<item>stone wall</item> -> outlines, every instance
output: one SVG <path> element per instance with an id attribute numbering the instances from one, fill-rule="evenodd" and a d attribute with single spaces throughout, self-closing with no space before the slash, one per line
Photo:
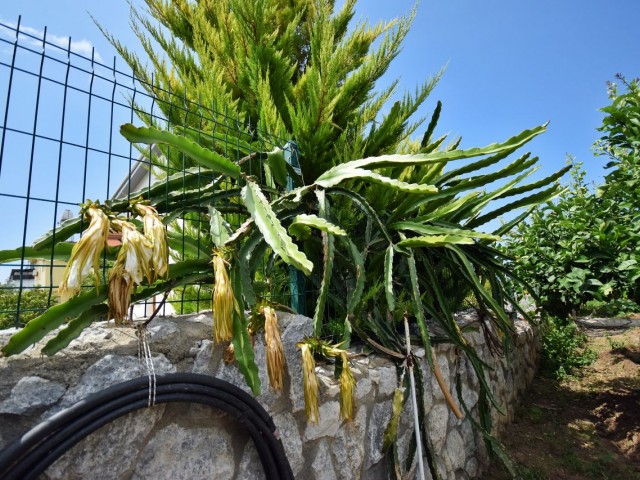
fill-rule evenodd
<path id="1" fill-rule="evenodd" d="M 339 412 L 339 388 L 330 366 L 318 365 L 317 370 L 321 384 L 320 421 L 317 425 L 307 425 L 304 412 L 300 356 L 294 344 L 312 331 L 311 319 L 280 313 L 287 367 L 284 392 L 278 395 L 269 390 L 264 360 L 264 344 L 258 339 L 255 346 L 264 391 L 257 399 L 273 417 L 296 478 L 315 479 L 386 479 L 386 462 L 381 452 L 383 432 L 391 415 L 391 401 L 397 382 L 397 369 L 391 361 L 376 355 L 354 355 L 352 361 L 353 372 L 357 382 L 355 420 L 350 423 L 341 422 Z M 47 470 L 45 479 L 157 478 L 186 479 L 210 478 L 213 471 L 216 479 L 264 479 L 256 451 L 247 434 L 226 415 L 203 406 L 173 404 L 159 405 L 130 414 L 104 427 L 82 441 Z M 116 383 L 145 374 L 137 357 L 137 341 L 132 329 L 111 327 L 102 322 L 88 329 L 64 351 L 53 357 L 43 357 L 37 347 L 15 357 L 0 358 L 0 447 L 7 445 L 40 421 L 94 392 Z M 212 321 L 210 315 L 157 318 L 149 325 L 150 343 L 156 372 L 189 371 L 214 375 L 248 390 L 236 366 L 222 362 L 222 348 L 212 348 Z M 425 368 L 425 402 L 430 439 L 442 479 L 476 478 L 487 463 L 484 443 L 467 420 L 458 420 L 449 410 L 434 378 Z M 496 368 L 490 373 L 490 382 L 508 413 L 506 417 L 493 415 L 499 428 L 512 419 L 514 403 L 532 380 L 537 362 L 534 331 L 527 323 L 517 321 L 517 344 L 509 363 L 491 356 L 480 332 L 465 334 L 472 344 L 480 345 L 481 357 Z M 459 371 L 464 379 L 462 392 L 467 405 L 476 409 L 478 381 L 467 361 L 450 345 L 436 346 L 438 363 L 445 378 L 452 387 Z M 399 449 L 403 454 L 412 432 L 411 408 L 408 402 L 401 418 Z M 0 345 L 5 343 L 11 331 L 0 331 Z M 417 349 L 415 353 L 423 358 L 424 350 Z"/>

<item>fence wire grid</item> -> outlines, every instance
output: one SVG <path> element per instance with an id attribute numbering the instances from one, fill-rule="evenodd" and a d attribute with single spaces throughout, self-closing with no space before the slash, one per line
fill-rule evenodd
<path id="1" fill-rule="evenodd" d="M 0 257 L 0 329 L 24 324 L 58 302 L 57 291 L 66 262 L 55 259 L 53 248 L 38 250 L 37 259 L 26 254 L 35 239 L 52 229 L 56 230 L 63 220 L 77 216 L 82 203 L 88 199 L 101 201 L 130 198 L 134 192 L 147 189 L 186 169 L 186 160 L 177 152 L 170 152 L 167 159 L 155 146 L 145 151 L 136 149 L 120 135 L 119 128 L 123 123 L 144 124 L 143 120 L 165 129 L 178 128 L 204 143 L 211 142 L 218 152 L 233 161 L 278 147 L 287 148 L 287 142 L 254 128 L 249 121 L 214 110 L 152 84 L 142 83 L 127 66 L 121 68 L 115 56 L 110 66 L 97 61 L 95 51 L 90 58 L 73 52 L 70 37 L 66 48 L 47 39 L 47 29 L 41 37 L 21 30 L 19 18 L 15 25 L 0 23 L 0 196 L 0 211 L 4 213 L 5 228 L 0 241 L 0 251 L 18 250 L 10 262 Z M 191 285 L 174 291 L 168 298 L 163 313 L 190 313 L 211 308 L 211 286 Z M 289 279 L 285 278 L 271 292 L 277 303 L 289 304 Z M 136 305 L 136 317 L 148 317 L 155 308 L 157 298 Z M 204 214 L 196 218 L 189 216 L 188 221 L 198 232 L 198 250 L 203 229 L 197 228 L 198 222 L 209 222 Z M 106 259 L 102 269 L 102 281 L 106 282 Z M 203 176 L 202 186 L 209 184 L 212 178 Z M 76 242 L 80 236 L 76 235 L 68 240 Z"/>

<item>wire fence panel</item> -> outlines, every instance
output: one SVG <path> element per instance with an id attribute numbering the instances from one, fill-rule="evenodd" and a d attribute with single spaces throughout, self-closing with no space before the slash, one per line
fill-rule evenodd
<path id="1" fill-rule="evenodd" d="M 62 223 L 78 215 L 81 204 L 89 199 L 114 202 L 164 188 L 166 205 L 187 171 L 199 170 L 177 151 L 154 145 L 147 149 L 137 149 L 120 135 L 119 128 L 123 123 L 148 124 L 186 135 L 235 162 L 248 162 L 250 175 L 260 175 L 261 169 L 252 167 L 253 158 L 259 153 L 288 145 L 285 141 L 256 130 L 248 119 L 234 117 L 188 100 L 184 95 L 160 89 L 154 84 L 142 83 L 129 68 L 119 66 L 115 57 L 109 65 L 98 61 L 95 54 L 86 57 L 72 51 L 71 38 L 66 47 L 48 40 L 46 28 L 42 37 L 20 30 L 20 20 L 14 25 L 0 23 L 0 201 L 5 227 L 0 243 L 3 256 L 0 260 L 0 328 L 23 324 L 58 302 L 57 288 L 62 280 L 65 263 L 51 245 L 34 250 L 34 241 L 51 229 L 56 241 L 76 242 L 82 233 L 66 237 Z M 186 230 L 197 239 L 196 244 L 173 251 L 176 260 L 199 254 L 209 221 L 204 207 L 200 214 L 175 212 L 175 221 L 170 225 L 171 235 L 185 237 Z M 173 291 L 165 307 L 165 313 L 187 313 L 211 308 L 211 286 L 190 285 Z M 273 285 L 270 293 L 278 303 L 288 303 L 289 278 L 273 281 L 265 264 L 260 278 Z M 205 199 L 213 178 L 203 174 L 184 188 Z M 136 306 L 135 316 L 148 316 L 155 307 L 156 298 Z M 106 282 L 107 259 L 105 255 L 101 281 Z M 228 221 L 233 224 L 237 217 L 229 213 Z M 227 205 L 227 212 L 233 212 L 233 205 Z M 87 282 L 86 289 L 93 288 L 92 282 Z"/>

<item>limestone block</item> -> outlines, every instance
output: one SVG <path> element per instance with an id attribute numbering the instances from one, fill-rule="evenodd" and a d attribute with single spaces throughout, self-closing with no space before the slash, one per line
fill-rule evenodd
<path id="1" fill-rule="evenodd" d="M 214 345 L 212 340 L 206 339 L 202 339 L 190 350 L 190 354 L 194 356 L 194 362 L 192 368 L 192 373 L 211 374 L 215 367 L 212 363 Z"/>
<path id="2" fill-rule="evenodd" d="M 448 434 L 445 444 L 444 455 L 444 459 L 447 466 L 448 473 L 452 474 L 455 471 L 464 467 L 466 460 L 466 453 L 463 440 L 457 429 L 452 429 Z"/>
<path id="3" fill-rule="evenodd" d="M 307 441 L 313 440 L 327 436 L 333 437 L 338 431 L 342 422 L 340 414 L 340 409 L 339 402 L 335 401 L 330 401 L 319 406 L 319 410 L 320 418 L 318 424 L 308 424 L 304 434 L 304 440 Z"/>
<path id="4" fill-rule="evenodd" d="M 299 428 L 295 419 L 291 413 L 285 412 L 273 416 L 273 420 L 276 426 L 278 434 L 282 442 L 286 454 L 293 472 L 296 477 L 304 466 L 303 446 Z"/>
<path id="5" fill-rule="evenodd" d="M 45 471 L 50 480 L 83 480 L 91 478 L 93 480 L 108 480 L 116 478 L 126 478 L 134 468 L 138 453 L 143 446 L 146 438 L 162 416 L 165 409 L 165 405 L 158 405 L 151 408 L 147 408 L 132 412 L 106 425 L 81 441 L 61 457 Z"/>
<path id="6" fill-rule="evenodd" d="M 131 356 L 122 356 L 107 354 L 88 368 L 76 385 L 68 389 L 59 405 L 47 414 L 55 413 L 63 407 L 69 406 L 91 394 L 102 390 L 112 385 L 148 374 L 138 358 Z M 176 368 L 167 359 L 163 354 L 151 356 L 156 374 L 170 372 L 175 372 Z"/>
<path id="7" fill-rule="evenodd" d="M 433 446 L 435 452 L 440 452 L 446 439 L 449 410 L 447 405 L 443 402 L 440 402 L 433 405 L 427 416 L 428 434 Z"/>
<path id="8" fill-rule="evenodd" d="M 469 478 L 474 478 L 478 475 L 480 470 L 480 466 L 478 461 L 473 455 L 472 457 L 468 459 L 466 464 L 465 467 L 465 471 Z"/>
<path id="9" fill-rule="evenodd" d="M 165 478 L 175 480 L 183 480 L 210 479 L 215 471 L 215 478 L 229 479 L 234 477 L 235 463 L 231 435 L 226 429 L 202 428 L 188 428 L 172 423 L 155 433 L 140 454 L 139 461 L 132 478 L 136 480 L 155 478 Z"/>
<path id="10" fill-rule="evenodd" d="M 266 476 L 259 457 L 258 453 L 252 440 L 247 442 L 244 448 L 240 462 L 235 478 L 238 480 L 266 480 Z"/>
<path id="11" fill-rule="evenodd" d="M 391 401 L 385 401 L 385 402 L 373 404 L 368 425 L 368 431 L 365 440 L 366 444 L 365 469 L 368 469 L 382 460 L 383 456 L 382 451 L 383 436 L 386 428 L 391 417 L 392 409 Z"/>
<path id="12" fill-rule="evenodd" d="M 324 441 L 319 444 L 318 450 L 312 464 L 313 478 L 317 480 L 337 480 L 337 478 L 333 464 L 330 451 L 326 441 Z"/>
<path id="13" fill-rule="evenodd" d="M 28 376 L 20 379 L 16 385 L 11 390 L 10 396 L 0 403 L 0 413 L 19 414 L 25 414 L 52 405 L 62 397 L 66 390 L 66 386 L 60 383 L 51 381 L 37 376 Z"/>
<path id="14" fill-rule="evenodd" d="M 372 388 L 372 384 L 371 380 L 367 377 L 364 377 L 356 379 L 355 398 L 358 401 L 363 401 L 367 395 L 371 392 Z"/>
<path id="15" fill-rule="evenodd" d="M 367 411 L 365 406 L 361 406 L 358 410 L 353 421 L 344 423 L 335 436 L 331 446 L 331 451 L 335 460 L 334 466 L 339 478 L 343 479 L 358 478 L 364 459 L 365 453 L 363 440 L 366 436 L 366 425 Z"/>
<path id="16" fill-rule="evenodd" d="M 398 379 L 395 366 L 386 366 L 379 369 L 380 374 L 380 378 L 378 388 L 378 397 L 389 397 L 393 395 L 398 384 Z"/>
<path id="17" fill-rule="evenodd" d="M 467 408 L 470 410 L 477 404 L 479 397 L 476 388 L 471 387 L 468 382 L 462 380 L 462 398 Z"/>

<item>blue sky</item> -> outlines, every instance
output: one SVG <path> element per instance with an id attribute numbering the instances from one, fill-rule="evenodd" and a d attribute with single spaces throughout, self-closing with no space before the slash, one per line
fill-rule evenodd
<path id="1" fill-rule="evenodd" d="M 463 136 L 463 146 L 478 146 L 505 138 L 531 126 L 550 121 L 548 132 L 531 144 L 530 148 L 540 156 L 544 171 L 551 171 L 564 164 L 566 153 L 570 153 L 587 166 L 590 179 L 597 180 L 601 174 L 600 160 L 592 156 L 590 147 L 597 138 L 602 115 L 597 109 L 607 104 L 606 83 L 618 72 L 631 77 L 640 75 L 640 29 L 636 26 L 640 15 L 640 3 L 636 0 L 566 0 L 562 1 L 462 0 L 422 0 L 412 29 L 399 56 L 382 82 L 401 77 L 401 88 L 412 89 L 424 79 L 448 64 L 447 72 L 419 115 L 428 116 L 439 98 L 445 105 L 439 126 L 440 132 Z M 127 1 L 90 2 L 79 0 L 24 0 L 0 6 L 0 20 L 14 22 L 21 13 L 23 25 L 40 30 L 47 24 L 50 33 L 62 38 L 70 35 L 80 49 L 94 45 L 99 56 L 110 64 L 115 53 L 92 22 L 89 13 L 127 44 L 135 47 L 137 43 L 128 26 L 129 13 Z M 357 7 L 358 18 L 387 19 L 409 12 L 414 4 L 414 0 L 360 0 Z"/>
<path id="2" fill-rule="evenodd" d="M 565 0 L 561 2 L 546 0 L 532 2 L 500 0 L 424 0 L 419 3 L 417 16 L 401 53 L 381 82 L 381 87 L 396 77 L 401 78 L 399 95 L 406 89 L 410 90 L 448 64 L 446 73 L 418 116 L 429 116 L 438 99 L 444 106 L 437 132 L 463 136 L 462 147 L 479 146 L 508 138 L 526 128 L 550 121 L 548 132 L 534 140 L 528 148 L 541 158 L 540 176 L 548 174 L 564 165 L 566 153 L 572 154 L 586 165 L 589 180 L 598 181 L 602 174 L 602 160 L 593 156 L 590 147 L 599 136 L 597 130 L 603 115 L 597 110 L 607 104 L 606 83 L 618 72 L 631 77 L 640 75 L 640 30 L 636 27 L 640 14 L 640 0 Z M 118 38 L 134 49 L 140 49 L 129 27 L 129 6 L 125 0 L 102 1 L 60 0 L 24 0 L 0 5 L 0 22 L 15 23 L 22 14 L 22 26 L 36 33 L 48 26 L 48 40 L 66 45 L 66 36 L 72 36 L 72 49 L 89 56 L 94 46 L 96 58 L 112 65 L 115 52 L 91 20 L 90 13 Z M 373 22 L 408 13 L 414 5 L 413 0 L 376 1 L 359 0 L 357 18 L 368 18 Z M 21 244 L 17 236 L 5 236 L 0 249 Z M 42 231 L 42 226 L 33 226 L 27 236 L 28 243 Z M 21 217 L 17 215 L 15 233 L 21 237 Z M 14 210 L 12 204 L 6 202 L 0 206 L 4 211 Z M 47 179 L 43 177 L 39 184 L 47 186 Z"/>

